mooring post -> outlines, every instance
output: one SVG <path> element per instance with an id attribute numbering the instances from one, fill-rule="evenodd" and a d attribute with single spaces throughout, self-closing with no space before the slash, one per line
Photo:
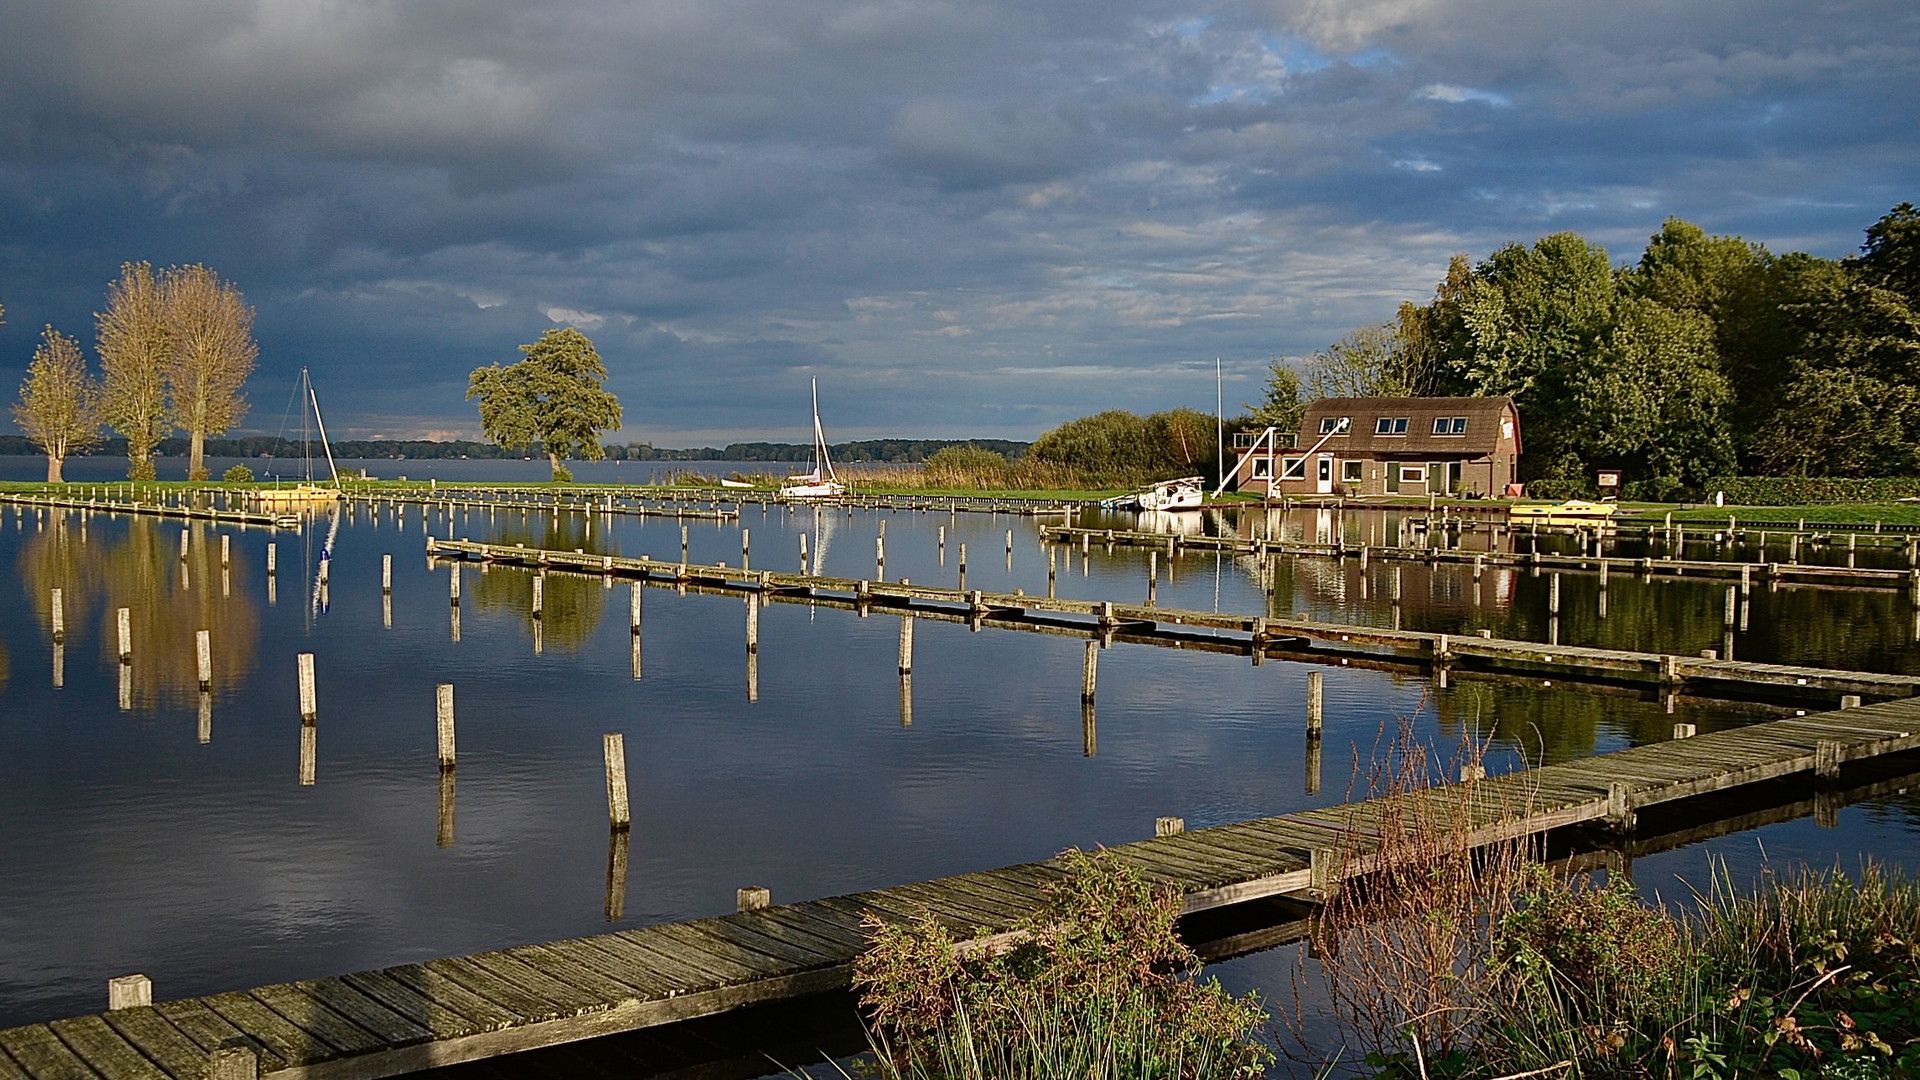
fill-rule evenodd
<path id="1" fill-rule="evenodd" d="M 108 1011 L 114 1011 L 152 1005 L 152 983 L 147 975 L 135 973 L 108 979 Z"/>
<path id="2" fill-rule="evenodd" d="M 771 906 L 771 893 L 769 888 L 760 886 L 750 886 L 737 889 L 737 912 L 748 912 L 766 909 Z"/>
<path id="3" fill-rule="evenodd" d="M 884 580 L 886 559 L 885 546 L 885 536 L 876 536 L 876 577 Z"/>
<path id="4" fill-rule="evenodd" d="M 1662 654 L 1660 658 L 1660 683 L 1668 685 L 1677 685 L 1682 681 L 1678 671 L 1678 657 L 1672 654 Z"/>
<path id="5" fill-rule="evenodd" d="M 750 530 L 743 527 L 742 532 L 742 548 L 741 563 L 742 569 L 750 569 Z"/>
<path id="6" fill-rule="evenodd" d="M 212 672 L 210 638 L 210 630 L 202 629 L 196 631 L 195 643 L 196 649 L 196 668 L 199 688 L 203 689 L 210 688 L 212 681 Z"/>
<path id="7" fill-rule="evenodd" d="M 532 582 L 531 605 L 531 614 L 533 618 L 540 619 L 543 615 L 543 591 L 544 573 L 536 572 L 533 576 Z"/>
<path id="8" fill-rule="evenodd" d="M 1631 806 L 1630 795 L 1630 785 L 1624 781 L 1613 781 L 1609 783 L 1607 814 L 1607 821 L 1615 830 L 1624 832 L 1633 830 L 1636 823 L 1636 816 Z"/>
<path id="9" fill-rule="evenodd" d="M 317 704 L 314 671 L 314 653 L 303 652 L 297 655 L 297 672 L 300 715 L 303 721 L 312 721 L 317 719 Z"/>
<path id="10" fill-rule="evenodd" d="M 449 590 L 450 604 L 455 607 L 459 607 L 461 596 L 461 562 L 455 562 L 449 568 Z"/>
<path id="11" fill-rule="evenodd" d="M 746 647 L 748 654 L 757 653 L 758 645 L 759 615 L 759 597 L 757 593 L 749 593 L 746 597 Z"/>
<path id="12" fill-rule="evenodd" d="M 1552 616 L 1557 616 L 1560 611 L 1561 585 L 1561 575 L 1557 572 L 1550 575 L 1548 612 Z"/>
<path id="13" fill-rule="evenodd" d="M 1677 740 L 1694 737 L 1697 731 L 1695 723 L 1676 722 L 1673 728 L 1673 738 Z"/>
<path id="14" fill-rule="evenodd" d="M 909 614 L 901 619 L 898 654 L 898 673 L 903 676 L 911 675 L 915 618 Z"/>
<path id="15" fill-rule="evenodd" d="M 1310 888 L 1324 899 L 1329 898 L 1337 891 L 1339 883 L 1339 874 L 1337 866 L 1337 851 L 1330 847 L 1316 847 L 1310 849 L 1309 864 Z"/>
<path id="16" fill-rule="evenodd" d="M 1082 695 L 1083 702 L 1091 702 L 1095 700 L 1099 644 L 1089 639 L 1085 644 L 1083 664 Z"/>
<path id="17" fill-rule="evenodd" d="M 680 527 L 681 541 L 680 545 L 681 553 L 680 563 L 684 569 L 688 561 L 689 541 L 689 527 L 684 524 Z"/>
<path id="18" fill-rule="evenodd" d="M 1816 743 L 1815 762 L 1815 771 L 1816 779 L 1826 781 L 1837 779 L 1840 774 L 1842 762 L 1842 746 L 1839 742 L 1822 740 Z"/>
<path id="19" fill-rule="evenodd" d="M 1723 628 L 1730 630 L 1735 626 L 1737 613 L 1737 590 L 1735 586 L 1730 585 L 1726 588 L 1724 600 Z"/>
<path id="20" fill-rule="evenodd" d="M 123 607 L 116 610 L 117 638 L 117 656 L 122 664 L 130 663 L 132 657 L 132 645 L 130 623 L 130 609 Z"/>
<path id="21" fill-rule="evenodd" d="M 644 587 L 643 581 L 635 580 L 630 587 L 630 633 L 637 635 L 640 631 L 642 622 L 642 595 Z"/>
<path id="22" fill-rule="evenodd" d="M 1184 818 L 1175 816 L 1162 816 L 1155 819 L 1155 837 L 1164 837 L 1178 835 L 1185 832 L 1185 823 Z"/>
<path id="23" fill-rule="evenodd" d="M 441 683 L 436 685 L 436 722 L 438 763 L 441 770 L 452 769 L 456 762 L 456 747 L 454 701 L 454 687 L 452 683 Z"/>
<path id="24" fill-rule="evenodd" d="M 630 825 L 630 812 L 628 798 L 627 767 L 623 733 L 606 733 L 604 737 L 604 755 L 610 823 L 613 829 L 625 831 Z"/>
<path id="25" fill-rule="evenodd" d="M 1840 709 L 1860 708 L 1862 704 L 1862 700 L 1861 695 L 1855 694 L 1847 694 L 1840 697 Z"/>
<path id="26" fill-rule="evenodd" d="M 183 528 L 181 532 L 181 540 L 179 552 L 179 557 L 183 562 L 187 559 L 189 552 L 190 529 Z"/>

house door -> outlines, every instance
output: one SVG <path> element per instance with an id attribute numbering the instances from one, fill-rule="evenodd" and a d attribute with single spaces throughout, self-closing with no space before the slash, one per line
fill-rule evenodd
<path id="1" fill-rule="evenodd" d="M 1463 482 L 1463 462 L 1455 461 L 1446 464 L 1446 492 L 1454 494 L 1461 493 Z"/>
<path id="2" fill-rule="evenodd" d="M 1330 494 L 1333 489 L 1333 455 L 1323 453 L 1318 456 L 1316 483 L 1316 489 L 1319 494 Z"/>
<path id="3" fill-rule="evenodd" d="M 1396 494 L 1400 492 L 1400 467 L 1398 461 L 1388 461 L 1384 463 L 1385 475 L 1385 491 L 1390 494 Z"/>
<path id="4" fill-rule="evenodd" d="M 1435 493 L 1450 493 L 1453 489 L 1448 486 L 1448 476 L 1445 463 L 1431 461 L 1428 465 L 1429 491 Z"/>

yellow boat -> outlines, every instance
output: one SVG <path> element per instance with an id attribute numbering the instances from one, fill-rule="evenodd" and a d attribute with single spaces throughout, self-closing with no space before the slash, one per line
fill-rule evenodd
<path id="1" fill-rule="evenodd" d="M 1550 519 L 1609 519 L 1617 513 L 1617 504 L 1595 502 L 1583 500 L 1567 500 L 1559 503 L 1537 503 L 1517 504 L 1509 508 L 1509 517 L 1538 517 Z"/>
<path id="2" fill-rule="evenodd" d="M 342 494 L 338 488 L 324 487 L 309 483 L 303 483 L 292 487 L 261 489 L 251 493 L 257 505 L 264 512 L 297 512 L 331 505 L 341 498 Z"/>

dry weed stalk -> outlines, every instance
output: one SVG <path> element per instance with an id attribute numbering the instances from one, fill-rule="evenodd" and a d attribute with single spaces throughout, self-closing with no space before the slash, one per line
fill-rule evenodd
<path id="1" fill-rule="evenodd" d="M 1473 781 L 1452 783 L 1454 777 L 1480 774 L 1486 745 L 1464 735 L 1455 762 L 1448 763 L 1418 738 L 1412 716 L 1402 716 L 1390 733 L 1385 727 L 1368 771 L 1365 803 L 1348 798 L 1352 816 L 1335 855 L 1346 884 L 1331 890 L 1309 937 L 1310 948 L 1296 977 L 1296 1000 L 1305 992 L 1297 980 L 1316 978 L 1341 1039 L 1368 1052 L 1413 1052 L 1419 1061 L 1471 1044 L 1475 1033 L 1493 1020 L 1499 1007 L 1490 932 L 1513 908 L 1528 865 L 1540 854 L 1539 838 L 1515 834 L 1513 823 L 1526 817 L 1532 797 L 1524 791 Z"/>

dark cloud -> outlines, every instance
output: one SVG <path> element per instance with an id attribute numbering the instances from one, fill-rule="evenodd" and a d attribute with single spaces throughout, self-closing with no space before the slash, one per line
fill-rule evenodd
<path id="1" fill-rule="evenodd" d="M 1787 0 L 1596 4 L 1557 0 L 1283 0 L 1249 4 L 891 0 L 555 0 L 21 0 L 0 9 L 0 380 L 16 380 L 41 322 L 82 333 L 121 260 L 206 261 L 238 281 L 258 308 L 262 356 L 251 426 L 267 429 L 300 365 L 314 367 L 342 428 L 355 433 L 472 430 L 464 375 L 559 322 L 582 326 L 608 356 L 633 439 L 799 437 L 806 377 L 820 375 L 836 434 L 1031 434 L 1092 408 L 1210 404 L 1213 357 L 1227 361 L 1230 400 L 1248 400 L 1269 353 L 1300 354 L 1429 291 L 1450 253 L 1577 227 L 1626 260 L 1669 213 L 1780 247 L 1843 254 L 1868 222 L 1920 187 L 1911 104 L 1920 94 L 1920 20 L 1904 2 L 1807 5 Z"/>

